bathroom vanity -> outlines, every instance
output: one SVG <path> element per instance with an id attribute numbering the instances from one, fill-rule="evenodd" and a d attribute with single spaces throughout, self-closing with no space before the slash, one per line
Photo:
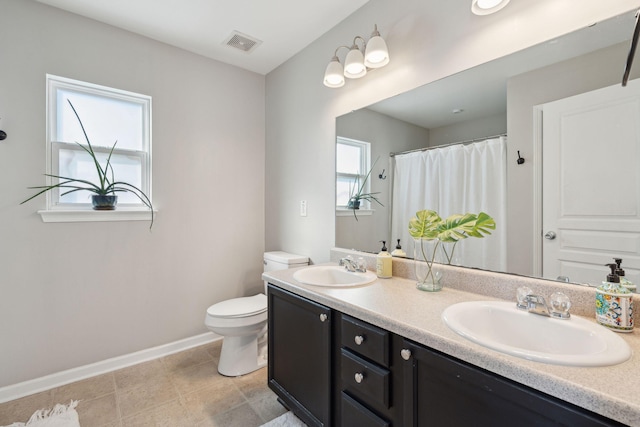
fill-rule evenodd
<path id="1" fill-rule="evenodd" d="M 429 293 L 417 291 L 413 280 L 402 278 L 380 279 L 366 286 L 340 288 L 305 285 L 293 279 L 294 270 L 265 273 L 264 278 L 269 281 L 269 385 L 283 403 L 309 426 L 538 425 L 598 426 L 609 425 L 640 425 L 640 386 L 634 375 L 640 367 L 635 357 L 619 365 L 589 368 L 544 364 L 514 357 L 491 350 L 466 340 L 448 328 L 439 317 L 447 306 L 463 301 L 500 299 L 447 286 L 441 292 Z M 507 275 L 509 282 L 534 281 L 544 293 L 550 283 Z M 624 336 L 634 350 L 640 349 L 636 335 Z M 467 271 L 471 275 L 490 275 L 494 273 Z M 481 284 L 488 277 L 480 277 L 475 281 Z M 591 288 L 577 291 L 586 292 L 588 298 Z"/>

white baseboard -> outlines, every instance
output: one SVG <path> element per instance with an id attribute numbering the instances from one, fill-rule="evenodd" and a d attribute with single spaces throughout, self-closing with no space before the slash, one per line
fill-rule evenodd
<path id="1" fill-rule="evenodd" d="M 124 355 L 52 374 L 0 388 L 0 404 L 5 402 L 91 377 L 162 357 L 222 339 L 222 337 L 210 332 L 155 347 Z"/>

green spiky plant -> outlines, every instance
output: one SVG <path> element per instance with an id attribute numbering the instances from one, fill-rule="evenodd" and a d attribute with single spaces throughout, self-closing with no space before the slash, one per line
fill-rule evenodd
<path id="1" fill-rule="evenodd" d="M 92 145 L 88 137 L 83 124 L 76 110 L 70 100 L 67 100 L 79 123 L 88 146 L 81 144 L 76 141 L 75 143 L 87 153 L 91 158 L 95 166 L 98 177 L 98 182 L 93 182 L 88 180 L 51 174 L 44 174 L 48 177 L 58 179 L 58 183 L 51 185 L 28 187 L 30 189 L 36 189 L 40 190 L 35 194 L 20 203 L 23 204 L 46 192 L 57 188 L 67 190 L 61 193 L 62 196 L 79 191 L 88 191 L 96 195 L 104 196 L 113 195 L 117 193 L 129 193 L 133 194 L 146 206 L 150 209 L 151 215 L 150 230 L 153 225 L 154 216 L 152 203 L 148 197 L 142 190 L 135 186 L 126 182 L 115 180 L 113 168 L 111 164 L 111 157 L 116 146 L 117 140 L 110 149 L 105 166 L 101 165 L 97 158 Z"/>
<path id="2" fill-rule="evenodd" d="M 495 220 L 487 214 L 481 211 L 478 215 L 470 213 L 462 214 L 454 214 L 443 220 L 434 210 L 422 210 L 417 212 L 415 217 L 411 218 L 409 225 L 409 233 L 413 238 L 421 241 L 420 249 L 423 257 L 426 261 L 428 265 L 428 273 L 433 281 L 434 279 L 432 267 L 438 247 L 444 243 L 453 243 L 449 251 L 443 246 L 443 252 L 445 256 L 447 264 L 451 264 L 456 246 L 459 241 L 471 237 L 482 238 L 486 235 L 491 235 L 490 230 L 495 230 L 496 226 Z M 433 253 L 429 254 L 425 253 L 423 241 L 431 241 L 437 240 L 435 245 L 433 245 Z"/>
<path id="3" fill-rule="evenodd" d="M 350 188 L 350 197 L 348 203 L 348 208 L 353 210 L 354 216 L 357 221 L 358 219 L 356 213 L 356 211 L 358 208 L 361 200 L 365 200 L 374 201 L 380 205 L 384 207 L 384 205 L 377 199 L 376 195 L 381 192 L 365 193 L 364 191 L 366 183 L 373 169 L 379 158 L 378 157 L 365 176 L 362 182 L 358 188 L 358 178 L 355 178 L 353 188 Z"/>

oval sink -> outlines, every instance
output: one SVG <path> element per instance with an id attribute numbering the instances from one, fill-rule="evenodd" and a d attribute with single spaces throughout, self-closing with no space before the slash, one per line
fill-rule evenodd
<path id="1" fill-rule="evenodd" d="M 344 267 L 330 265 L 332 266 L 314 266 L 301 269 L 294 272 L 293 278 L 299 282 L 304 284 L 317 286 L 336 287 L 356 286 L 370 283 L 376 280 L 377 276 L 372 271 L 362 272 L 349 272 Z"/>
<path id="2" fill-rule="evenodd" d="M 552 364 L 575 366 L 604 366 L 622 363 L 631 357 L 631 348 L 620 336 L 594 322 L 575 316 L 565 320 L 546 317 L 517 309 L 515 302 L 497 301 L 475 301 L 455 304 L 445 309 L 442 315 L 445 324 L 461 336 L 483 346 L 511 355 L 534 361 Z"/>

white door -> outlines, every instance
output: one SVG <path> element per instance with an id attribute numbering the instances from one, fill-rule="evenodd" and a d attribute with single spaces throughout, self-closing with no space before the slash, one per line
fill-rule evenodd
<path id="1" fill-rule="evenodd" d="M 574 282 L 598 285 L 605 279 L 609 269 L 603 265 L 613 262 L 614 257 L 622 258 L 627 278 L 640 285 L 640 80 L 635 80 L 624 88 L 618 85 L 567 98 L 543 105 L 543 158 L 542 269 L 543 277 L 553 279 L 563 275 Z"/>

